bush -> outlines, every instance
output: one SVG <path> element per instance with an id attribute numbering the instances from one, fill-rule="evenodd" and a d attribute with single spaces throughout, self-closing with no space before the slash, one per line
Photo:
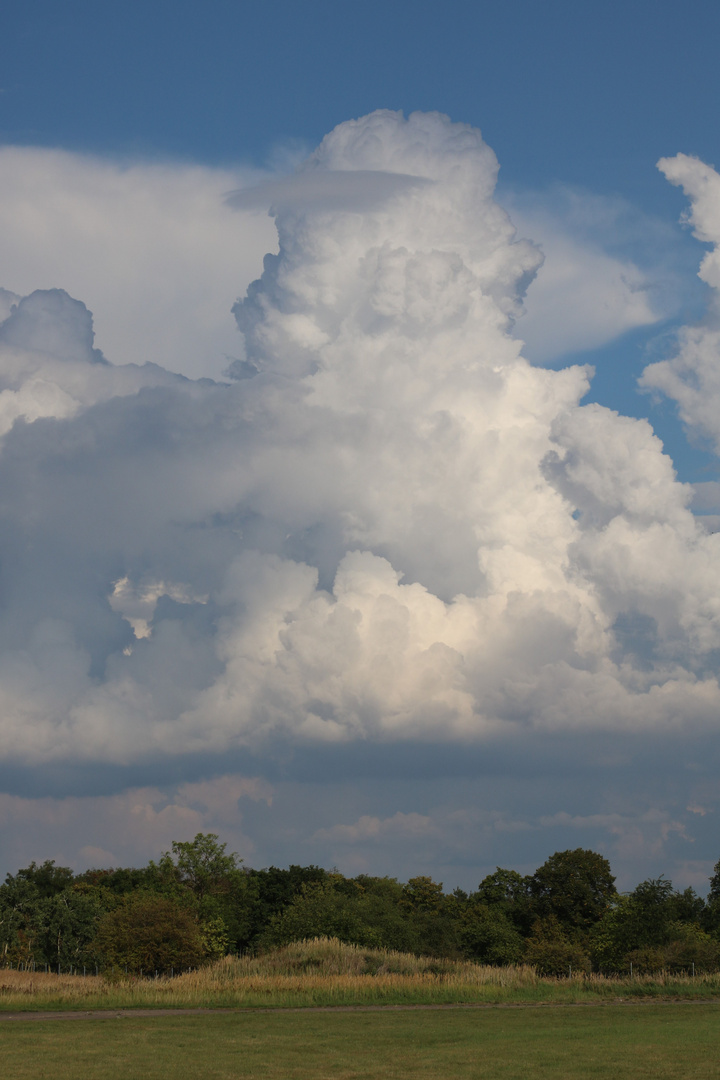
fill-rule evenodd
<path id="1" fill-rule="evenodd" d="M 664 948 L 665 967 L 671 971 L 692 969 L 693 964 L 696 973 L 717 971 L 720 961 L 720 943 L 695 924 L 689 923 L 678 923 L 671 926 L 671 940 Z"/>
<path id="2" fill-rule="evenodd" d="M 150 893 L 129 894 L 118 907 L 104 915 L 99 923 L 95 940 L 96 948 L 106 970 L 113 967 L 126 968 L 130 973 L 165 974 L 199 966 L 206 956 L 201 927 L 192 913 L 169 897 Z"/>
<path id="3" fill-rule="evenodd" d="M 534 967 L 540 976 L 558 976 L 567 975 L 571 972 L 589 972 L 591 968 L 589 956 L 578 942 L 570 939 L 564 934 L 558 920 L 552 916 L 534 923 L 532 936 L 527 941 L 523 961 Z"/>
<path id="4" fill-rule="evenodd" d="M 497 906 L 493 909 L 486 904 L 479 903 L 469 905 L 460 917 L 459 928 L 459 937 L 463 955 L 478 962 L 493 965 L 506 965 L 518 963 L 523 955 L 524 942 L 521 936 L 504 913 Z"/>

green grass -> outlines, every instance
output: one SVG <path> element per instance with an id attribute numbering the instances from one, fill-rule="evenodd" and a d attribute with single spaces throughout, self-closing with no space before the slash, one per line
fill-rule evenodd
<path id="1" fill-rule="evenodd" d="M 250 1012 L 136 1019 L 0 1021 L 0 1056 L 4 1076 L 19 1080 L 75 1080 L 80 1076 L 93 1080 L 225 1080 L 247 1078 L 262 1080 L 376 1080 L 404 1080 L 430 1078 L 446 1080 L 591 1080 L 596 1077 L 623 1080 L 709 1080 L 720 1075 L 720 1005 L 653 1004 L 608 1006 L 381 1012 Z"/>

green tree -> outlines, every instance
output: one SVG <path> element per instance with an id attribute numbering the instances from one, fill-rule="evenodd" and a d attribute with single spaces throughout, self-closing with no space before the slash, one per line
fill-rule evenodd
<path id="1" fill-rule="evenodd" d="M 695 960 L 694 949 L 697 956 L 697 965 L 712 965 L 712 950 L 707 949 L 702 929 L 693 917 L 700 913 L 691 889 L 681 893 L 674 892 L 672 882 L 662 877 L 641 882 L 629 895 L 615 898 L 591 934 L 591 951 L 595 967 L 607 973 L 627 970 L 632 962 L 633 970 L 640 972 L 660 970 L 667 966 L 690 966 Z M 692 917 L 687 921 L 678 918 L 678 914 Z"/>
<path id="2" fill-rule="evenodd" d="M 486 905 L 492 909 L 502 911 L 516 929 L 524 936 L 528 934 L 535 918 L 530 890 L 531 878 L 520 875 L 518 872 L 497 867 L 496 871 L 483 879 L 472 899 Z"/>
<path id="3" fill-rule="evenodd" d="M 522 937 L 499 904 L 491 905 L 475 901 L 464 906 L 458 921 L 458 930 L 460 945 L 464 956 L 485 964 L 502 966 L 519 962 L 523 956 L 524 942 Z"/>
<path id="4" fill-rule="evenodd" d="M 33 886 L 39 899 L 44 899 L 52 897 L 71 887 L 74 882 L 74 874 L 70 868 L 56 866 L 54 860 L 47 860 L 39 866 L 33 860 L 29 867 L 19 870 L 16 876 L 17 881 L 26 881 Z M 11 880 L 9 874 L 6 881 Z"/>
<path id="5" fill-rule="evenodd" d="M 678 922 L 704 924 L 707 906 L 703 898 L 697 895 L 692 888 L 688 887 L 683 892 L 677 891 L 673 893 L 670 905 L 673 919 Z"/>
<path id="6" fill-rule="evenodd" d="M 107 890 L 76 881 L 68 868 L 56 867 L 51 860 L 39 866 L 33 863 L 13 876 L 9 874 L 0 889 L 0 948 L 6 960 L 13 962 L 59 965 L 64 969 L 94 964 L 93 939 L 97 921 L 115 900 Z"/>
<path id="7" fill-rule="evenodd" d="M 41 898 L 37 887 L 33 881 L 19 873 L 14 876 L 7 874 L 4 884 L 0 888 L 0 950 L 4 962 L 17 963 L 27 963 L 36 959 L 37 945 L 40 932 L 40 916 Z"/>
<path id="8" fill-rule="evenodd" d="M 250 869 L 243 871 L 244 885 L 243 902 L 234 908 L 240 923 L 238 931 L 238 947 L 244 949 L 257 948 L 273 916 L 278 915 L 300 891 L 302 885 L 325 881 L 328 877 L 328 872 L 317 866 L 304 867 L 294 864 L 285 869 L 273 867 L 258 870 Z"/>
<path id="9" fill-rule="evenodd" d="M 271 946 L 277 946 L 296 941 L 321 937 L 334 937 L 343 942 L 371 946 L 380 944 L 376 930 L 363 922 L 359 908 L 357 896 L 349 896 L 335 888 L 332 879 L 323 882 L 303 884 L 299 892 L 283 910 L 272 916 L 263 938 L 264 943 Z"/>
<path id="10" fill-rule="evenodd" d="M 253 922 L 251 909 L 256 898 L 256 892 L 250 875 L 240 867 L 241 860 L 236 853 L 227 853 L 225 843 L 221 843 L 217 834 L 198 833 L 192 841 L 171 843 L 172 851 L 164 853 L 157 864 L 149 864 L 153 875 L 152 887 L 163 895 L 170 896 L 194 907 L 207 941 L 213 940 L 218 948 L 221 941 L 225 941 L 225 949 L 236 951 L 246 948 L 252 937 Z"/>
<path id="11" fill-rule="evenodd" d="M 102 889 L 105 894 L 120 897 L 140 889 L 147 891 L 162 891 L 162 877 L 155 864 L 151 863 L 148 867 L 138 868 L 93 868 L 75 876 L 75 883 Z"/>
<path id="12" fill-rule="evenodd" d="M 230 881 L 238 871 L 241 860 L 236 853 L 226 854 L 226 843 L 220 843 L 218 835 L 197 833 L 193 841 L 172 843 L 172 856 L 166 852 L 163 857 L 173 862 L 177 879 L 180 883 L 188 888 L 200 900 L 208 895 L 217 895 L 227 890 Z"/>
<path id="13" fill-rule="evenodd" d="M 439 957 L 451 957 L 461 955 L 458 924 L 458 899 L 454 897 L 446 897 L 443 892 L 442 883 L 437 883 L 429 876 L 423 875 L 412 878 L 403 886 L 401 904 L 405 911 L 412 929 L 412 936 L 414 943 L 412 951 L 419 955 Z"/>
<path id="14" fill-rule="evenodd" d="M 715 864 L 713 874 L 710 878 L 710 887 L 708 897 L 708 903 L 711 904 L 720 903 L 720 860 Z"/>
<path id="15" fill-rule="evenodd" d="M 676 916 L 672 882 L 662 877 L 655 879 L 649 879 L 640 883 L 629 895 L 633 917 L 633 928 L 635 939 L 635 948 L 664 945 L 668 939 L 670 926 Z"/>
<path id="16" fill-rule="evenodd" d="M 720 860 L 715 864 L 713 874 L 710 878 L 710 887 L 707 899 L 706 908 L 703 919 L 705 927 L 715 933 L 720 933 Z"/>
<path id="17" fill-rule="evenodd" d="M 70 894 L 74 879 L 72 870 L 66 867 L 57 867 L 53 860 L 46 860 L 41 866 L 33 862 L 13 875 L 8 874 L 0 890 L 0 949 L 6 961 L 17 963 L 54 963 L 57 950 L 51 947 L 48 932 L 50 912 Z M 76 909 L 76 904 L 71 900 L 70 905 Z"/>
<path id="18" fill-rule="evenodd" d="M 456 927 L 450 911 L 449 898 L 443 896 L 442 887 L 428 878 L 417 878 L 403 887 L 392 878 L 374 878 L 364 875 L 352 880 L 334 872 L 321 881 L 305 882 L 290 902 L 270 917 L 267 928 L 259 942 L 265 947 L 286 944 L 292 941 L 322 937 L 335 937 L 342 941 L 367 947 L 381 947 L 429 955 L 455 955 L 458 951 Z"/>
<path id="19" fill-rule="evenodd" d="M 568 933 L 585 933 L 601 919 L 609 904 L 616 895 L 615 880 L 607 860 L 591 850 L 575 849 L 555 853 L 540 867 L 530 879 L 529 886 L 536 913 L 542 919 L 553 915 Z"/>
<path id="20" fill-rule="evenodd" d="M 335 888 L 353 897 L 361 924 L 373 930 L 377 945 L 402 952 L 414 952 L 418 944 L 412 920 L 403 904 L 404 888 L 395 878 L 360 875 L 356 878 L 335 880 Z"/>
<path id="21" fill-rule="evenodd" d="M 594 968 L 606 974 L 626 972 L 629 966 L 629 953 L 638 947 L 642 939 L 642 926 L 637 906 L 629 896 L 618 896 L 611 902 L 603 916 L 596 924 L 590 936 L 590 952 Z"/>
<path id="22" fill-rule="evenodd" d="M 417 876 L 409 880 L 402 890 L 402 904 L 415 913 L 439 914 L 443 908 L 444 898 L 442 883 L 436 883 L 430 876 Z"/>
<path id="23" fill-rule="evenodd" d="M 99 890 L 82 884 L 73 886 L 46 898 L 40 904 L 38 921 L 39 925 L 37 962 L 46 962 L 54 967 L 58 965 L 65 971 L 70 967 L 91 966 L 96 963 L 95 936 L 98 923 L 107 909 L 107 897 Z"/>

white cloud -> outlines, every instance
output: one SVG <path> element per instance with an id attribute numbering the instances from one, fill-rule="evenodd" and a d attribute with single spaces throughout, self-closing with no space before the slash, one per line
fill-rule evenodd
<path id="1" fill-rule="evenodd" d="M 399 811 L 391 817 L 384 819 L 369 815 L 363 815 L 352 825 L 338 824 L 334 826 L 317 830 L 311 838 L 311 842 L 352 844 L 390 839 L 412 839 L 423 838 L 438 832 L 429 816 L 412 813 L 406 814 Z"/>
<path id="2" fill-rule="evenodd" d="M 518 323 L 516 333 L 526 346 L 527 355 L 537 363 L 547 362 L 568 353 L 598 348 L 632 329 L 651 325 L 659 320 L 660 314 L 652 307 L 648 279 L 638 267 L 563 235 L 556 222 L 546 226 L 529 221 L 518 224 L 521 234 L 530 236 L 539 243 L 545 256 L 543 270 L 529 286 L 525 301 L 526 313 Z"/>
<path id="3" fill-rule="evenodd" d="M 274 245 L 274 230 L 267 216 L 256 211 L 235 212 L 225 203 L 225 194 L 241 185 L 258 183 L 258 170 L 213 168 L 191 165 L 114 161 L 56 150 L 0 146 L 0 284 L 17 294 L 60 288 L 83 300 L 94 313 L 99 331 L 98 345 L 114 364 L 153 362 L 191 377 L 218 377 L 227 366 L 227 356 L 237 357 L 242 345 L 226 313 L 261 268 L 263 254 Z"/>
<path id="4" fill-rule="evenodd" d="M 120 613 L 131 625 L 136 638 L 147 638 L 151 636 L 150 624 L 159 600 L 163 597 L 168 597 L 175 602 L 183 604 L 207 603 L 207 596 L 195 596 L 186 586 L 160 581 L 151 581 L 140 584 L 133 583 L 125 576 L 113 583 L 112 593 L 109 597 L 109 603 L 112 609 Z"/>
<path id="5" fill-rule="evenodd" d="M 359 169 L 356 186 L 394 169 L 430 182 L 396 188 L 364 212 L 293 203 L 276 210 L 281 250 L 235 310 L 256 376 L 227 387 L 182 382 L 154 368 L 115 368 L 98 361 L 86 312 L 60 293 L 33 294 L 0 327 L 13 395 L 27 393 L 39 371 L 49 387 L 70 396 L 43 408 L 58 420 L 12 428 L 0 467 L 7 490 L 18 492 L 5 522 L 30 544 L 9 559 L 23 613 L 7 610 L 14 633 L 0 659 L 6 754 L 33 761 L 70 757 L 115 761 L 263 743 L 280 731 L 301 740 L 480 739 L 519 727 L 641 729 L 714 724 L 720 691 L 706 659 L 720 644 L 718 539 L 697 528 L 683 487 L 649 426 L 594 405 L 579 407 L 588 375 L 578 367 L 556 372 L 529 367 L 508 332 L 519 289 L 540 260 L 492 198 L 497 162 L 476 131 L 442 117 L 380 113 L 335 129 L 305 166 L 304 177 Z M 644 620 L 643 662 L 614 630 L 622 620 Z M 44 566 L 23 556 L 39 542 Z"/>
<path id="6" fill-rule="evenodd" d="M 82 408 L 115 398 L 136 394 L 143 387 L 174 385 L 178 379 L 156 364 L 113 366 L 107 364 L 101 352 L 95 348 L 92 318 L 84 304 L 71 298 L 62 290 L 34 291 L 29 297 L 15 299 L 0 326 L 0 348 L 2 352 L 2 373 L 0 377 L 0 436 L 7 434 L 17 419 L 31 422 L 46 417 L 69 420 Z"/>
<path id="7" fill-rule="evenodd" d="M 657 165 L 671 183 L 682 187 L 691 202 L 690 212 L 685 218 L 697 238 L 713 246 L 703 257 L 698 275 L 713 291 L 709 317 L 704 324 L 685 327 L 678 333 L 677 350 L 670 358 L 647 366 L 639 382 L 640 387 L 651 392 L 663 394 L 677 402 L 681 419 L 693 434 L 709 439 L 717 452 L 720 448 L 720 331 L 718 327 L 720 276 L 720 177 L 714 170 L 696 158 L 680 153 L 675 158 L 662 158 Z"/>
<path id="8" fill-rule="evenodd" d="M 109 365 L 95 349 L 88 311 L 62 291 L 36 292 L 10 307 L 0 327 L 0 409 L 5 431 L 0 457 L 0 714 L 2 759 L 13 765 L 111 763 L 115 766 L 245 752 L 271 758 L 311 747 L 484 746 L 603 733 L 689 739 L 716 731 L 720 696 L 716 667 L 720 636 L 720 539 L 700 526 L 688 506 L 693 492 L 680 483 L 649 424 L 581 401 L 590 373 L 579 366 L 556 372 L 529 365 L 511 333 L 523 290 L 542 260 L 493 198 L 497 161 L 476 130 L 435 115 L 380 113 L 335 128 L 302 169 L 301 199 L 284 195 L 275 208 L 280 249 L 234 309 L 246 343 L 239 379 L 230 385 L 183 379 L 156 365 Z M 138 811 L 158 833 L 213 818 L 184 796 L 168 804 L 153 794 Z M 358 814 L 357 835 L 400 834 L 413 810 Z M 176 209 L 197 179 L 182 173 L 167 202 Z M 355 178 L 332 204 L 318 196 L 346 172 Z M 135 322 L 140 361 L 153 344 Z M 521 819 L 506 814 L 505 833 L 524 830 Z M 116 166 L 97 166 L 126 192 Z M 116 850 L 98 834 L 84 844 Z"/>
<path id="9" fill-rule="evenodd" d="M 528 285 L 523 312 L 514 332 L 524 345 L 524 355 L 537 364 L 552 362 L 566 354 L 599 348 L 633 329 L 650 326 L 671 313 L 670 280 L 673 272 L 657 263 L 656 244 L 657 223 L 642 218 L 622 202 L 567 188 L 556 188 L 544 193 L 526 191 L 506 194 L 505 201 L 518 232 L 539 245 L 545 259 L 541 270 Z M 634 259 L 648 247 L 653 249 L 649 259 L 646 249 L 645 260 L 653 265 L 641 267 Z"/>

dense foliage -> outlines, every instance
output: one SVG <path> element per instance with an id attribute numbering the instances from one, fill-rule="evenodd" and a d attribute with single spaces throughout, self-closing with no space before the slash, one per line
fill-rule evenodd
<path id="1" fill-rule="evenodd" d="M 51 968 L 162 973 L 192 968 L 226 953 L 258 952 L 305 938 L 328 936 L 368 948 L 381 947 L 435 957 L 465 958 L 493 965 L 527 962 L 548 975 L 594 970 L 604 972 L 679 970 L 711 971 L 720 968 L 720 861 L 715 868 L 706 902 L 691 889 L 679 892 L 664 878 L 641 882 L 630 894 L 618 895 L 607 859 L 592 851 L 578 849 L 554 853 L 531 876 L 500 868 L 483 879 L 475 892 L 444 893 L 442 884 L 422 875 L 402 883 L 393 878 L 362 875 L 352 878 L 316 866 L 257 869 L 244 867 L 215 834 L 198 834 L 192 842 L 173 843 L 172 850 L 142 869 L 93 869 L 79 875 L 50 861 L 9 874 L 0 889 L 0 963 L 47 966 Z"/>

